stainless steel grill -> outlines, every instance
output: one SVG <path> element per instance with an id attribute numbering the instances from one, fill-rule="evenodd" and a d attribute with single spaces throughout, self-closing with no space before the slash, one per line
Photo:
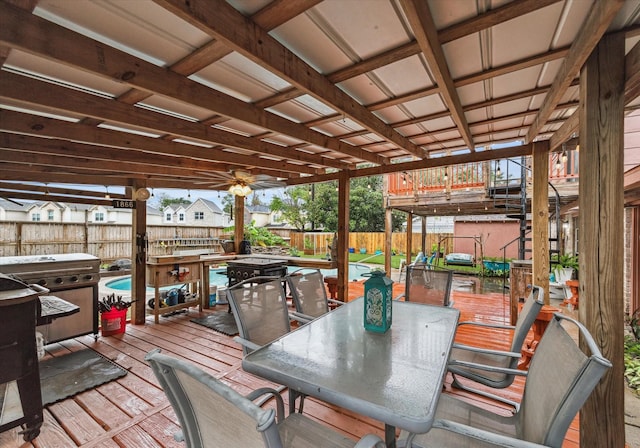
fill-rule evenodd
<path id="1" fill-rule="evenodd" d="M 98 290 L 100 259 L 92 255 L 80 253 L 57 254 L 38 256 L 28 256 L 0 257 L 0 273 L 16 277 L 28 284 L 38 284 L 50 290 L 52 294 L 80 307 L 80 311 L 70 316 L 57 319 L 49 324 L 38 326 L 37 330 L 43 334 L 46 343 L 51 343 L 91 333 L 97 338 L 98 330 Z"/>

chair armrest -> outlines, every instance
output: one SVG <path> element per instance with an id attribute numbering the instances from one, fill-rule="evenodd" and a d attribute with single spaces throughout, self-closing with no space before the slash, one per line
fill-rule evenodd
<path id="1" fill-rule="evenodd" d="M 260 348 L 261 348 L 261 346 L 243 338 L 239 336 L 236 336 L 232 339 L 236 342 L 252 350 L 256 350 Z"/>
<path id="2" fill-rule="evenodd" d="M 345 302 L 329 298 L 327 298 L 327 302 L 331 304 L 339 305 L 344 305 L 345 303 Z"/>
<path id="3" fill-rule="evenodd" d="M 498 324 L 489 323 L 485 322 L 471 321 L 463 321 L 458 323 L 459 327 L 463 325 L 469 325 L 481 327 L 494 328 L 508 330 L 515 330 L 515 326 Z"/>
<path id="4" fill-rule="evenodd" d="M 358 441 L 354 446 L 354 448 L 386 448 L 386 445 L 383 440 L 379 437 L 373 434 L 367 434 Z"/>
<path id="5" fill-rule="evenodd" d="M 246 398 L 252 401 L 263 396 L 270 395 L 276 400 L 276 422 L 280 422 L 284 417 L 284 403 L 279 391 L 274 389 L 264 387 L 266 388 L 259 388 L 245 395 L 245 399 Z M 262 405 L 264 401 L 259 404 Z"/>
<path id="6" fill-rule="evenodd" d="M 517 369 L 513 369 L 502 367 L 492 366 L 484 364 L 477 363 L 465 361 L 459 361 L 453 360 L 448 363 L 448 366 L 457 366 L 476 369 L 477 370 L 482 370 L 491 372 L 522 376 L 528 376 L 528 371 L 521 370 Z"/>
<path id="7" fill-rule="evenodd" d="M 438 419 L 434 421 L 432 428 L 437 428 L 455 433 L 478 440 L 492 444 L 496 446 L 519 448 L 548 448 L 548 446 L 510 437 L 473 427 L 449 420 Z"/>
<path id="8" fill-rule="evenodd" d="M 477 347 L 456 343 L 454 343 L 452 348 L 474 352 L 495 355 L 503 356 L 507 357 L 520 358 L 522 353 L 517 352 L 513 352 L 497 350 Z"/>
<path id="9" fill-rule="evenodd" d="M 405 293 L 404 292 L 402 293 L 392 299 L 396 301 L 404 298 L 405 297 Z"/>
<path id="10" fill-rule="evenodd" d="M 311 316 L 300 313 L 296 311 L 289 311 L 289 314 L 290 318 L 296 321 L 305 324 L 315 319 Z"/>

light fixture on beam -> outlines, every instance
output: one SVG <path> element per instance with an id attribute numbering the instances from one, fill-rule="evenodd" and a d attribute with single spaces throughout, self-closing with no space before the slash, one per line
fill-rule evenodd
<path id="1" fill-rule="evenodd" d="M 243 182 L 238 182 L 231 185 L 228 190 L 229 193 L 235 196 L 239 196 L 243 197 L 249 195 L 252 191 L 252 189 L 247 185 Z"/>
<path id="2" fill-rule="evenodd" d="M 108 186 L 105 185 L 106 192 L 104 198 L 104 199 L 109 200 L 111 199 L 108 189 Z"/>

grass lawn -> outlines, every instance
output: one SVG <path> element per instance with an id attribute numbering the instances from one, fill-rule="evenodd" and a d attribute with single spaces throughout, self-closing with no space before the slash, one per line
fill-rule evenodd
<path id="1" fill-rule="evenodd" d="M 451 270 L 455 272 L 473 275 L 480 275 L 482 272 L 482 267 L 479 263 L 476 267 L 470 266 L 444 265 L 444 259 L 440 258 L 436 260 L 436 266 Z M 360 262 L 370 264 L 384 265 L 384 254 L 378 255 L 354 253 L 349 253 L 349 262 Z M 392 268 L 397 269 L 399 268 L 401 260 L 405 259 L 405 255 L 393 255 L 391 258 L 391 262 Z M 325 254 L 319 254 L 317 255 L 301 255 L 305 258 L 325 259 Z"/>

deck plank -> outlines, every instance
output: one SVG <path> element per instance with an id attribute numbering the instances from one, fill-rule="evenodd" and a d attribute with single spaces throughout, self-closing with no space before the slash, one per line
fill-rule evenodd
<path id="1" fill-rule="evenodd" d="M 58 356 L 85 348 L 93 349 L 127 369 L 128 375 L 45 408 L 45 424 L 40 436 L 31 443 L 23 442 L 16 428 L 0 434 L 0 446 L 10 448 L 65 448 L 76 445 L 84 448 L 147 447 L 173 448 L 185 445 L 174 442 L 173 435 L 178 429 L 177 418 L 144 357 L 148 351 L 158 347 L 165 353 L 188 360 L 228 384 L 243 395 L 258 387 L 278 387 L 275 384 L 243 371 L 241 367 L 242 352 L 240 346 L 232 338 L 191 322 L 190 318 L 203 316 L 216 310 L 199 312 L 191 310 L 186 314 L 178 314 L 168 317 L 161 317 L 161 323 L 156 326 L 151 318 L 143 325 L 128 325 L 124 334 L 98 338 L 96 342 L 92 336 L 83 336 L 46 347 L 47 357 Z M 367 433 L 383 436 L 383 423 L 308 397 L 305 402 L 305 414 L 323 424 L 329 425 L 349 437 L 356 439 Z M 461 310 L 461 319 L 505 324 L 509 322 L 509 299 L 501 294 L 477 294 L 453 291 L 454 306 Z M 456 336 L 456 342 L 502 349 L 508 348 L 510 335 L 493 330 L 483 331 L 463 327 Z M 503 405 L 451 387 L 451 375 L 446 376 L 445 393 L 451 393 L 492 411 L 507 414 L 511 412 Z M 508 388 L 498 391 L 499 395 L 518 401 L 522 395 L 524 380 L 519 378 Z M 575 448 L 579 446 L 578 418 L 569 428 L 563 448 Z M 350 296 L 354 298 L 363 295 L 362 283 L 349 283 Z M 394 296 L 403 291 L 401 284 L 394 286 Z M 284 391 L 280 394 L 287 404 L 289 395 Z M 274 406 L 272 400 L 264 406 Z"/>

